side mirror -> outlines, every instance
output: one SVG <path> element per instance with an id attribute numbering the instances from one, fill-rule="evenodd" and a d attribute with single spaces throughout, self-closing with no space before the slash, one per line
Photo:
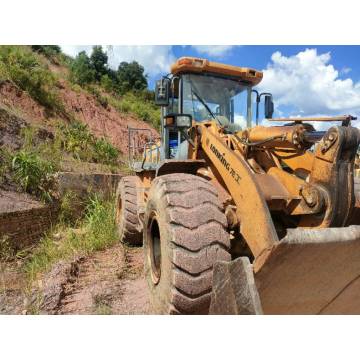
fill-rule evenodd
<path id="1" fill-rule="evenodd" d="M 274 105 L 272 100 L 272 96 L 270 95 L 265 95 L 265 109 L 264 111 L 266 120 L 267 119 L 271 119 L 273 115 L 274 109 Z"/>
<path id="2" fill-rule="evenodd" d="M 186 128 L 190 128 L 192 125 L 192 116 L 188 114 L 167 114 L 164 119 L 165 123 L 164 126 L 167 127 Z"/>
<path id="3" fill-rule="evenodd" d="M 156 81 L 155 92 L 155 104 L 159 106 L 168 106 L 169 104 L 170 90 L 170 80 L 166 78 L 162 78 L 161 80 Z"/>

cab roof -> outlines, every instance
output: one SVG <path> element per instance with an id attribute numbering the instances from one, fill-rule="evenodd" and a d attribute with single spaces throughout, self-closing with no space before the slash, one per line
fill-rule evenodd
<path id="1" fill-rule="evenodd" d="M 210 61 L 206 59 L 190 57 L 180 57 L 171 67 L 171 72 L 173 75 L 177 75 L 189 73 L 195 73 L 212 74 L 217 75 L 222 77 L 226 77 L 249 83 L 253 86 L 257 85 L 262 80 L 263 74 L 262 72 L 251 68 L 241 67 L 219 63 Z"/>

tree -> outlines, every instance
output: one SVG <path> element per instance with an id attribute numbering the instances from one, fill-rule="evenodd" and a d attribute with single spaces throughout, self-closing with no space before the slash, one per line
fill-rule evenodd
<path id="1" fill-rule="evenodd" d="M 76 57 L 71 65 L 70 70 L 70 75 L 71 81 L 80 85 L 84 85 L 95 81 L 96 72 L 88 56 L 85 51 L 81 51 Z"/>
<path id="2" fill-rule="evenodd" d="M 108 72 L 108 63 L 107 65 L 108 58 L 107 53 L 103 51 L 102 46 L 94 46 L 90 58 L 91 63 L 95 71 L 95 77 L 97 81 L 101 81 L 102 76 L 106 75 Z"/>
<path id="3" fill-rule="evenodd" d="M 147 81 L 147 77 L 144 73 L 144 67 L 135 61 L 129 63 L 125 62 L 121 62 L 118 68 L 117 74 L 120 90 L 123 93 L 133 90 L 142 90 L 146 89 L 148 84 Z"/>

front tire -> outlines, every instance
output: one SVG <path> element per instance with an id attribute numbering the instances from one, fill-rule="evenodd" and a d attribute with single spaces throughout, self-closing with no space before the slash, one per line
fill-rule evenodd
<path id="1" fill-rule="evenodd" d="M 227 230 L 227 222 L 217 195 L 217 191 L 208 181 L 196 176 L 182 173 L 160 176 L 154 180 L 150 192 L 145 212 L 144 229 L 145 273 L 149 289 L 150 299 L 154 312 L 158 314 L 207 314 L 209 310 L 212 286 L 213 265 L 217 261 L 228 261 L 232 258 L 229 253 L 230 239 Z"/>
<path id="2" fill-rule="evenodd" d="M 116 220 L 120 241 L 129 245 L 141 245 L 142 243 L 143 228 L 138 216 L 139 212 L 139 202 L 141 183 L 140 179 L 136 176 L 124 176 L 119 182 L 116 193 Z"/>

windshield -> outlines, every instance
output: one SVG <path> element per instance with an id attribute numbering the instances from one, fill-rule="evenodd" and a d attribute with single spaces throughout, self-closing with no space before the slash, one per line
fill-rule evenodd
<path id="1" fill-rule="evenodd" d="M 199 122 L 214 119 L 218 120 L 221 124 L 228 123 L 236 123 L 246 128 L 246 120 L 248 112 L 247 104 L 248 94 L 251 90 L 251 88 L 241 84 L 237 81 L 210 76 L 189 74 L 183 76 L 183 113 L 191 114 L 194 120 Z"/>

